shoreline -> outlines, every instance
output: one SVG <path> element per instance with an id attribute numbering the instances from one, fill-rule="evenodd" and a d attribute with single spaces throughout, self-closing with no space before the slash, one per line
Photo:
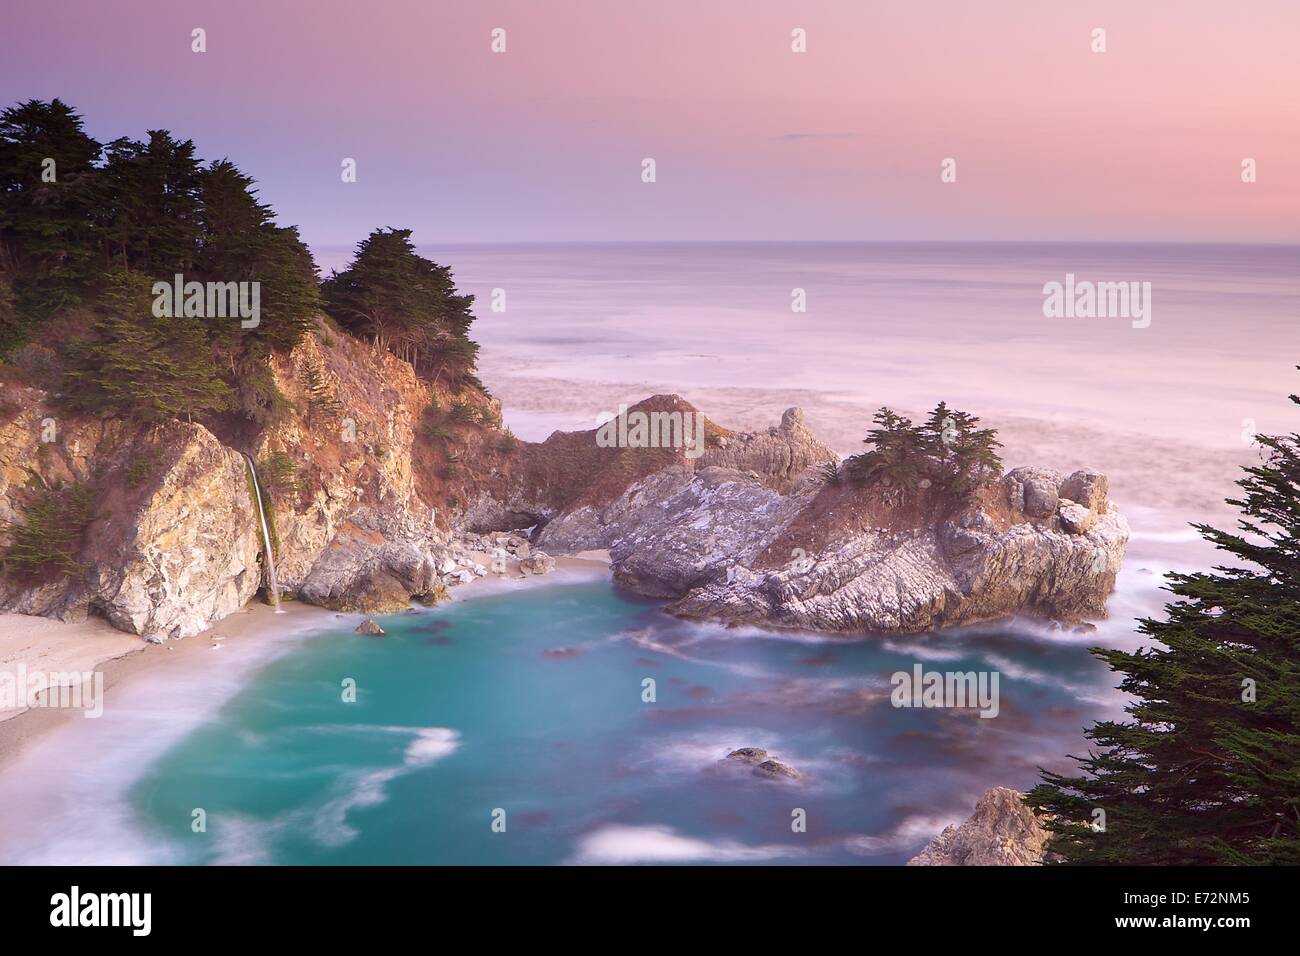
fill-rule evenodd
<path id="1" fill-rule="evenodd" d="M 319 631 L 334 627 L 354 627 L 364 618 L 389 616 L 336 611 L 295 601 L 282 602 L 283 613 L 277 616 L 271 606 L 254 600 L 204 631 L 185 639 L 153 644 L 94 617 L 75 623 L 15 613 L 0 614 L 0 626 L 20 628 L 19 633 L 0 636 L 0 671 L 10 671 L 23 663 L 30 669 L 102 673 L 105 701 L 117 696 L 108 692 L 136 682 L 160 668 L 181 667 L 195 654 L 221 653 L 213 648 L 246 645 L 250 640 L 293 631 Z M 82 711 L 73 708 L 35 707 L 0 712 L 0 772 L 17 762 L 39 742 L 77 718 Z M 547 575 L 522 577 L 489 575 L 451 589 L 452 601 L 471 600 L 561 582 L 581 571 L 583 577 L 608 572 L 608 555 L 585 553 L 584 557 L 556 557 L 556 569 Z"/>

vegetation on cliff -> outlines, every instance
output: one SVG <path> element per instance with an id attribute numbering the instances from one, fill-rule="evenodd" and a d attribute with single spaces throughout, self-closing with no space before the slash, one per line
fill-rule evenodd
<path id="1" fill-rule="evenodd" d="M 472 296 L 457 294 L 450 270 L 416 254 L 408 229 L 376 230 L 358 245 L 354 261 L 343 272 L 334 274 L 322 284 L 327 312 L 344 329 L 370 340 L 411 364 L 417 372 L 435 382 L 444 381 L 453 385 L 478 384 L 473 375 L 478 346 L 467 336 L 472 322 Z"/>
<path id="2" fill-rule="evenodd" d="M 909 501 L 924 489 L 932 499 L 964 504 L 982 486 L 1002 474 L 1002 462 L 995 449 L 1000 447 L 995 430 L 978 428 L 980 419 L 939 402 L 924 423 L 916 424 L 887 407 L 880 408 L 873 419 L 876 425 L 863 440 L 870 450 L 823 469 L 824 476 L 833 483 L 847 482 L 877 489 L 882 496 L 897 504 Z"/>
<path id="3" fill-rule="evenodd" d="M 499 416 L 475 374 L 477 347 L 470 339 L 472 297 L 458 293 L 449 270 L 416 254 L 409 229 L 376 230 L 359 245 L 355 261 L 321 285 L 315 263 L 294 227 L 277 226 L 273 210 L 259 199 L 255 181 L 226 158 L 204 163 L 193 144 L 162 129 L 101 144 L 87 133 L 81 116 L 58 99 L 22 102 L 0 113 L 0 409 L 19 385 L 40 389 L 60 441 L 77 419 L 109 418 L 156 428 L 178 419 L 198 421 L 226 444 L 256 450 L 270 429 L 299 414 L 313 446 L 366 447 L 381 460 L 386 454 L 379 434 L 357 434 L 356 414 L 337 391 L 340 364 L 327 370 L 325 356 L 336 353 L 344 366 L 359 348 L 377 346 L 410 363 L 431 401 L 451 407 L 444 425 L 463 442 L 500 427 Z M 52 488 L 8 529 L 10 572 L 70 570 L 72 559 L 50 534 L 59 495 Z M 272 496 L 289 497 L 314 478 L 299 456 L 289 463 L 280 442 L 260 451 Z M 144 448 L 127 474 L 93 471 L 83 475 L 90 503 L 107 500 L 116 484 L 138 487 L 149 477 Z M 446 487 L 425 481 L 421 488 L 440 509 L 449 500 Z M 444 449 L 422 471 L 454 466 L 458 451 Z M 324 351 L 303 348 L 307 336 L 317 337 Z M 354 390 L 346 400 L 365 403 Z"/>
<path id="4" fill-rule="evenodd" d="M 1166 620 L 1143 620 L 1140 629 L 1163 645 L 1131 653 L 1097 648 L 1092 651 L 1123 676 L 1120 688 L 1134 697 L 1130 722 L 1098 722 L 1087 734 L 1102 749 L 1078 760 L 1083 773 L 1073 777 L 1043 772 L 1044 781 L 1027 796 L 1031 806 L 1054 816 L 1052 849 L 1068 863 L 1175 864 L 1300 864 L 1300 432 L 1282 436 L 1256 436 L 1265 458 L 1237 483 L 1244 493 L 1227 501 L 1243 513 L 1235 533 L 1197 524 L 1200 534 L 1233 558 L 1233 565 L 1201 573 L 1169 575 L 1170 590 L 1179 598 L 1166 606 Z"/>
<path id="5" fill-rule="evenodd" d="M 33 472 L 18 508 L 22 521 L 4 529 L 12 536 L 4 557 L 4 570 L 10 575 L 21 578 L 36 578 L 49 573 L 71 574 L 80 569 L 76 559 L 80 549 L 84 532 L 91 519 L 93 508 L 92 494 L 83 482 L 49 483 Z"/>
<path id="6" fill-rule="evenodd" d="M 58 396 L 71 410 L 151 421 L 180 416 L 198 417 L 229 411 L 258 428 L 279 419 L 288 406 L 268 369 L 271 356 L 292 349 L 313 327 L 326 303 L 342 330 L 395 352 L 433 382 L 481 388 L 473 373 L 477 347 L 469 338 L 472 297 L 457 293 L 450 271 L 414 253 L 409 230 L 378 230 L 361 243 L 352 266 L 320 285 L 314 261 L 295 228 L 278 226 L 271 208 L 259 200 L 254 181 L 226 158 L 206 164 L 196 157 L 194 143 L 154 129 L 142 141 L 123 137 L 103 145 L 85 133 L 82 117 L 58 99 L 23 102 L 0 112 L 0 360 L 27 369 L 26 380 Z M 258 320 L 156 314 L 150 299 L 153 282 L 173 283 L 176 276 L 205 285 L 258 284 Z"/>

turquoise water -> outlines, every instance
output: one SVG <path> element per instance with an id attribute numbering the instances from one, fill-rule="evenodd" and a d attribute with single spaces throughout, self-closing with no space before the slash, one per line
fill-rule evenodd
<path id="1" fill-rule="evenodd" d="M 170 749 L 126 794 L 139 828 L 183 861 L 205 863 L 368 864 L 508 864 L 681 862 L 902 863 L 951 818 L 963 817 L 986 786 L 1032 784 L 1038 764 L 1061 765 L 1064 754 L 1081 750 L 1081 727 L 1116 704 L 1108 673 L 1086 654 L 1086 639 L 1025 629 L 970 630 L 911 639 L 809 640 L 682 622 L 595 581 L 480 597 L 440 608 L 380 619 L 388 636 L 367 638 L 342 629 L 317 635 L 268 665 L 212 718 Z M 889 702 L 889 675 L 919 662 L 938 670 L 1000 670 L 1000 714 L 984 720 L 971 711 L 895 709 Z M 798 781 L 766 779 L 718 760 L 739 746 L 762 746 L 802 773 Z M 195 807 L 206 812 L 206 833 L 191 830 Z M 356 680 L 356 701 L 345 703 L 343 683 Z M 642 701 L 646 678 L 655 681 L 655 702 Z M 791 830 L 798 810 L 807 818 L 806 833 Z"/>

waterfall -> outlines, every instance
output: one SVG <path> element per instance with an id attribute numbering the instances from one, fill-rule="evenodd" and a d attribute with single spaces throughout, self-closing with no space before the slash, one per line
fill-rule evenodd
<path id="1" fill-rule="evenodd" d="M 261 492 L 254 463 L 251 456 L 244 454 L 249 474 L 252 480 L 254 495 L 261 526 L 271 601 L 275 609 L 275 613 L 283 613 L 280 604 L 280 598 L 276 566 Z"/>

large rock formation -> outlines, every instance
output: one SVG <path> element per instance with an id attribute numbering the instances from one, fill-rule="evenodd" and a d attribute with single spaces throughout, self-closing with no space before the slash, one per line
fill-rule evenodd
<path id="1" fill-rule="evenodd" d="M 788 522 L 775 525 L 764 513 L 749 523 L 749 544 L 683 593 L 672 609 L 684 615 L 815 630 L 913 632 L 1021 614 L 1068 622 L 1104 616 L 1106 599 L 1114 586 L 1129 534 L 1128 524 L 1109 501 L 1097 512 L 1058 496 L 1063 479 L 1046 472 L 1037 475 L 1031 515 L 1019 495 L 1022 477 L 1018 468 L 988 490 L 981 500 L 933 523 L 897 522 L 890 514 L 862 508 L 860 489 L 829 486 L 806 501 L 768 507 Z M 689 513 L 668 516 L 663 529 L 639 527 L 637 552 L 622 580 L 636 588 L 636 566 L 679 566 L 684 560 L 675 542 L 674 520 L 691 520 Z M 662 571 L 649 579 L 652 590 L 665 575 Z"/>
<path id="2" fill-rule="evenodd" d="M 475 389 L 451 392 L 420 380 L 407 363 L 323 326 L 270 368 L 290 411 L 251 436 L 223 423 L 172 423 L 153 429 L 97 420 L 58 418 L 54 441 L 46 441 L 53 402 L 32 388 L 0 395 L 0 548 L 4 523 L 16 521 L 27 475 L 89 482 L 99 498 L 75 572 L 39 581 L 0 579 L 0 608 L 68 618 L 98 612 L 123 629 L 152 636 L 183 637 L 206 628 L 248 601 L 262 585 L 264 557 L 258 516 L 241 451 L 262 464 L 261 482 L 282 589 L 287 595 L 340 610 L 379 613 L 403 608 L 412 597 L 435 601 L 451 586 L 485 574 L 488 562 L 518 574 L 544 574 L 555 565 L 550 555 L 608 548 L 619 586 L 669 601 L 675 613 L 732 622 L 829 631 L 913 631 L 1025 613 L 1067 621 L 1102 615 L 1127 541 L 1127 525 L 1108 499 L 1105 476 L 1086 470 L 1065 477 L 1040 469 L 1018 468 L 959 509 L 924 499 L 905 508 L 884 503 L 870 489 L 820 480 L 818 467 L 837 457 L 808 431 L 797 408 L 764 433 L 736 433 L 714 424 L 677 395 L 655 395 L 628 410 L 688 424 L 682 432 L 703 441 L 634 446 L 598 440 L 598 430 L 554 434 L 545 443 L 518 443 L 495 428 L 500 406 Z M 533 527 L 531 541 L 504 531 Z"/>
<path id="3" fill-rule="evenodd" d="M 0 578 L 0 609 L 74 620 L 95 612 L 128 632 L 181 637 L 196 633 L 243 606 L 258 590 L 261 572 L 255 509 L 248 488 L 244 459 L 198 424 L 175 422 L 152 433 L 117 422 L 65 420 L 42 409 L 42 394 L 25 389 L 29 404 L 0 428 L 0 527 L 19 520 L 17 504 L 33 474 L 51 485 L 90 481 L 95 474 L 118 478 L 99 482 L 94 519 L 87 530 L 77 572 L 29 579 L 7 575 Z"/>
<path id="4" fill-rule="evenodd" d="M 1042 864 L 1049 834 L 1032 811 L 1023 802 L 1023 794 L 1011 789 L 999 787 L 988 790 L 981 796 L 971 817 L 959 826 L 948 826 L 920 853 L 907 862 L 908 866 L 1020 866 Z"/>
<path id="5" fill-rule="evenodd" d="M 780 427 L 759 438 L 729 439 L 727 448 L 712 447 L 696 462 L 673 458 L 647 474 L 628 478 L 621 492 L 577 500 L 554 515 L 538 534 L 540 544 L 556 553 L 608 548 L 617 584 L 634 593 L 671 600 L 674 613 L 728 622 L 829 631 L 913 632 L 1021 614 L 1071 622 L 1103 616 L 1128 539 L 1128 525 L 1107 497 L 1106 477 L 1087 469 L 1065 477 L 1043 469 L 1017 468 L 956 511 L 939 501 L 921 502 L 906 508 L 887 505 L 863 487 L 819 481 L 814 464 L 834 457 L 806 433 L 798 409 L 789 410 Z M 753 466 L 743 472 L 720 462 Z M 553 436 L 548 445 L 573 436 Z"/>
<path id="6" fill-rule="evenodd" d="M 86 481 L 96 491 L 95 518 L 85 533 L 76 571 L 29 580 L 9 575 L 0 576 L 0 609 L 71 619 L 100 613 L 118 628 L 153 637 L 181 638 L 202 631 L 249 601 L 263 585 L 263 546 L 258 513 L 243 454 L 200 423 L 173 422 L 156 429 L 59 414 L 43 391 L 11 387 L 2 404 L 17 411 L 0 420 L 0 527 L 21 520 L 19 506 L 32 473 L 50 482 Z M 334 609 L 376 613 L 404 608 L 413 595 L 436 600 L 452 579 L 439 571 L 448 560 L 458 567 L 468 559 L 445 519 L 439 527 L 435 504 L 451 495 L 434 477 L 420 487 L 417 422 L 437 395 L 419 381 L 408 364 L 345 336 L 331 337 L 323 330 L 271 364 L 277 386 L 292 404 L 289 413 L 249 441 L 227 436 L 259 462 L 275 461 L 278 474 L 261 474 L 282 591 Z M 309 365 L 319 379 L 313 394 L 302 383 Z"/>

